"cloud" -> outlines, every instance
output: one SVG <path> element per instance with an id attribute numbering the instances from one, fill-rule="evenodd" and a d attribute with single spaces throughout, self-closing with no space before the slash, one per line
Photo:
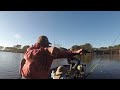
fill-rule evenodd
<path id="1" fill-rule="evenodd" d="M 21 39 L 21 35 L 20 34 L 16 34 L 15 33 L 14 38 L 19 39 Z"/>

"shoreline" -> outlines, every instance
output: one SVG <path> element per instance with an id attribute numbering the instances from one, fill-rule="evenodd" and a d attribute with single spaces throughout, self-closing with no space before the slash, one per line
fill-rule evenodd
<path id="1" fill-rule="evenodd" d="M 24 53 L 24 51 L 12 51 L 0 50 L 0 52 L 6 52 L 17 53 Z"/>

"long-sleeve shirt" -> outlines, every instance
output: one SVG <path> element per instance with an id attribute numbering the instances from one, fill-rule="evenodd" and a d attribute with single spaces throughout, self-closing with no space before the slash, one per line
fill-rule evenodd
<path id="1" fill-rule="evenodd" d="M 51 64 L 52 64 L 53 59 L 62 58 L 67 58 L 74 55 L 76 55 L 71 52 L 72 51 L 61 52 L 57 51 L 59 52 L 55 54 L 51 54 L 48 49 L 49 48 L 44 47 L 40 47 L 39 43 L 37 43 L 31 47 L 27 49 L 26 53 L 24 54 L 24 58 L 26 61 L 21 71 L 23 76 L 26 78 L 31 79 L 48 79 L 49 77 Z"/>

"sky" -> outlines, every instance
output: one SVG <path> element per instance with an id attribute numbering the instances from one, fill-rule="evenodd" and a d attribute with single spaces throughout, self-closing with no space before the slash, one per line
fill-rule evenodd
<path id="1" fill-rule="evenodd" d="M 10 46 L 11 46 L 19 44 L 23 46 L 26 45 L 32 45 L 36 42 L 38 37 L 42 35 L 43 35 L 47 36 L 52 45 L 56 44 L 60 44 L 62 47 L 69 48 L 73 46 L 74 45 L 82 45 L 86 43 L 90 43 L 92 46 L 97 48 L 102 47 L 107 47 L 113 45 L 115 45 L 120 44 L 120 35 L 117 39 L 117 37 L 120 33 L 120 11 L 0 11 L 0 46 L 5 46 L 3 47 Z M 116 38 L 116 42 L 115 40 Z"/>

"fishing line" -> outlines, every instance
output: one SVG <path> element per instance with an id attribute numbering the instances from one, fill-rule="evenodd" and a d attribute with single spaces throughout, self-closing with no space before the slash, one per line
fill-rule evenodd
<path id="1" fill-rule="evenodd" d="M 91 70 L 84 78 L 85 79 L 92 73 L 90 72 L 94 72 L 93 71 L 99 64 L 103 58 L 100 59 L 100 60 Z M 120 35 L 120 32 L 113 42 L 111 46 L 113 46 L 116 41 Z"/>

